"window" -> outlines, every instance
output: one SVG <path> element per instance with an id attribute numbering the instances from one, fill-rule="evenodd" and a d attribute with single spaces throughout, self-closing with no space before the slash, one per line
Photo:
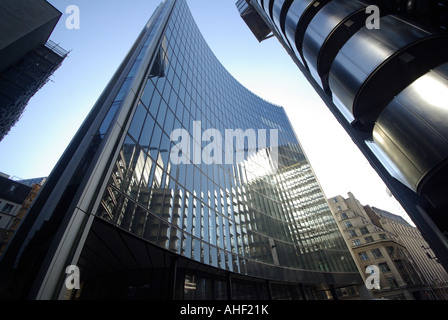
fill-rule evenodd
<path id="1" fill-rule="evenodd" d="M 342 213 L 341 214 L 341 219 L 347 219 L 348 217 L 346 213 L 344 212 Z"/>
<path id="2" fill-rule="evenodd" d="M 10 204 L 6 203 L 3 207 L 3 210 L 1 210 L 5 213 L 10 213 L 12 210 L 14 206 Z"/>
<path id="3" fill-rule="evenodd" d="M 396 264 L 397 269 L 402 270 L 400 269 L 404 269 L 404 265 L 402 260 L 400 259 L 396 259 L 398 260 L 394 260 L 395 266 Z"/>
<path id="4" fill-rule="evenodd" d="M 379 248 L 374 248 L 376 249 L 371 250 L 372 253 L 375 258 L 379 258 L 383 256 Z"/>
<path id="5" fill-rule="evenodd" d="M 393 277 L 389 278 L 386 279 L 388 283 L 391 288 L 397 288 L 398 286 L 398 284 L 396 280 L 394 279 L 396 278 L 391 278 Z"/>
<path id="6" fill-rule="evenodd" d="M 389 254 L 393 254 L 395 252 L 395 248 L 393 246 L 390 246 L 386 247 L 386 249 Z"/>
<path id="7" fill-rule="evenodd" d="M 353 245 L 356 246 L 361 245 L 361 243 L 360 239 L 356 239 L 354 240 L 353 241 Z"/>
<path id="8" fill-rule="evenodd" d="M 378 266 L 382 272 L 390 272 L 390 270 L 386 262 L 382 263 L 381 262 Z"/>
<path id="9" fill-rule="evenodd" d="M 401 277 L 403 277 L 403 281 L 408 285 L 410 285 L 415 284 L 415 283 L 411 277 L 407 274 L 406 274 Z"/>
<path id="10" fill-rule="evenodd" d="M 384 234 L 379 234 L 380 239 L 386 239 L 386 235 Z"/>
<path id="11" fill-rule="evenodd" d="M 352 237 L 356 237 L 357 235 L 355 230 L 349 230 L 348 232 L 351 238 Z"/>
<path id="12" fill-rule="evenodd" d="M 360 230 L 361 234 L 368 234 L 369 232 L 367 228 L 368 227 L 364 227 L 360 228 Z"/>
<path id="13" fill-rule="evenodd" d="M 347 221 L 344 223 L 346 228 L 350 228 L 353 227 L 353 226 L 350 221 Z"/>
<path id="14" fill-rule="evenodd" d="M 374 240 L 372 236 L 369 236 L 364 238 L 366 242 L 366 243 L 370 243 L 374 241 Z"/>
<path id="15" fill-rule="evenodd" d="M 358 253 L 359 256 L 362 261 L 366 261 L 369 260 L 368 256 L 366 252 L 362 252 Z"/>
<path id="16" fill-rule="evenodd" d="M 338 211 L 341 211 L 343 209 L 339 206 L 337 206 Z"/>
<path id="17" fill-rule="evenodd" d="M 336 198 L 334 198 L 333 201 L 334 203 L 338 203 L 338 199 Z"/>

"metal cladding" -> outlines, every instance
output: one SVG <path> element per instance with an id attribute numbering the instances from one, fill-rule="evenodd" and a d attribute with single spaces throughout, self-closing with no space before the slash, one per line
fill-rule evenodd
<path id="1" fill-rule="evenodd" d="M 353 127 L 369 136 L 369 144 L 376 144 L 372 151 L 379 156 L 379 146 L 382 163 L 387 162 L 386 168 L 396 168 L 405 179 L 404 184 L 420 194 L 427 196 L 446 189 L 443 183 L 448 177 L 448 106 L 441 97 L 448 95 L 447 81 L 448 37 L 442 11 L 447 7 L 446 1 L 440 1 L 437 5 L 415 1 L 405 2 L 336 0 L 328 1 L 302 0 L 249 1 L 258 9 L 272 25 L 273 31 L 277 31 L 277 37 L 286 39 L 284 46 L 297 57 L 296 62 L 308 71 L 317 84 L 332 100 L 334 105 Z M 377 10 L 377 26 L 368 24 L 372 13 L 371 9 Z"/>
<path id="2" fill-rule="evenodd" d="M 298 57 L 305 66 L 302 50 L 302 44 L 306 28 L 309 23 L 314 16 L 325 4 L 329 2 L 328 0 L 320 1 L 321 2 L 310 0 L 301 0 L 299 1 L 294 1 L 286 15 L 285 26 L 286 35 L 292 44 L 293 50 L 299 53 Z"/>
<path id="3" fill-rule="evenodd" d="M 311 21 L 305 32 L 303 43 L 303 53 L 308 66 L 311 73 L 315 79 L 324 90 L 329 91 L 328 80 L 328 74 L 330 70 L 332 62 L 345 42 L 357 31 L 365 24 L 365 11 L 369 4 L 360 1 L 334 0 L 322 8 Z"/>
<path id="4" fill-rule="evenodd" d="M 18 121 L 26 108 L 31 97 L 45 85 L 51 76 L 60 66 L 68 53 L 50 40 L 48 39 L 62 14 L 45 0 L 28 1 L 24 0 L 16 0 L 14 1 L 0 1 L 0 135 L 0 142 L 6 136 Z"/>
<path id="5" fill-rule="evenodd" d="M 236 4 L 242 18 L 246 23 L 249 28 L 253 33 L 257 39 L 260 42 L 266 39 L 266 38 L 271 32 L 270 28 L 266 24 L 260 16 L 247 4 L 245 0 L 238 0 L 237 4 Z"/>
<path id="6" fill-rule="evenodd" d="M 447 36 L 442 34 L 435 34 L 414 25 L 395 16 L 391 15 L 381 18 L 380 22 L 381 28 L 369 30 L 365 27 L 360 30 L 347 41 L 333 62 L 329 77 L 330 88 L 333 93 L 362 125 L 368 127 L 374 123 L 387 103 L 397 94 L 420 75 L 447 59 Z"/>
<path id="7" fill-rule="evenodd" d="M 424 189 L 435 180 L 440 177 L 440 172 L 447 166 L 448 152 L 448 101 L 445 96 L 448 91 L 448 62 L 430 71 L 413 82 L 389 103 L 376 122 L 373 133 L 374 140 L 394 162 L 398 164 L 407 181 L 409 181 L 414 189 L 419 191 Z"/>

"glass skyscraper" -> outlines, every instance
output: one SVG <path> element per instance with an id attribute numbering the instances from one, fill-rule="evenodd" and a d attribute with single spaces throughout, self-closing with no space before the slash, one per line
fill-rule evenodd
<path id="1" fill-rule="evenodd" d="M 356 293 L 355 286 L 361 284 L 361 278 L 328 206 L 324 195 L 283 108 L 265 101 L 245 88 L 226 71 L 208 47 L 193 19 L 185 0 L 165 0 L 156 10 L 55 168 L 15 236 L 2 260 L 1 297 L 44 299 L 152 298 L 157 299 L 335 299 Z"/>

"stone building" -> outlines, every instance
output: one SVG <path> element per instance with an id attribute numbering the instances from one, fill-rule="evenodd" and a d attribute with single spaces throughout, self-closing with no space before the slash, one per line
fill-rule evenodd
<path id="1" fill-rule="evenodd" d="M 424 240 L 419 231 L 400 216 L 391 213 L 374 207 L 364 206 L 355 198 L 353 194 L 349 193 L 347 198 L 337 196 L 329 199 L 329 205 L 360 272 L 367 285 L 371 285 L 371 292 L 373 298 L 380 299 L 421 300 L 446 299 L 446 287 L 448 275 L 430 249 L 428 243 Z M 379 282 L 377 287 L 372 285 L 376 275 Z"/>

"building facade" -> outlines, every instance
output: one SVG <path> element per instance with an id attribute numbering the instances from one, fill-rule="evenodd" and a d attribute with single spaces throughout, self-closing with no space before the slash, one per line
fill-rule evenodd
<path id="1" fill-rule="evenodd" d="M 378 287 L 370 287 L 372 295 L 377 299 L 402 300 L 446 300 L 447 274 L 443 267 L 437 262 L 429 258 L 426 252 L 428 245 L 416 228 L 412 226 L 401 217 L 386 211 L 376 208 L 362 205 L 350 192 L 348 198 L 337 196 L 329 199 L 330 207 L 341 231 L 352 253 L 360 272 L 366 281 L 372 271 L 378 274 Z"/>
<path id="2" fill-rule="evenodd" d="M 401 217 L 375 207 L 371 207 L 367 205 L 364 208 L 372 223 L 395 236 L 398 240 L 407 250 L 411 258 L 416 269 L 419 271 L 429 297 L 438 300 L 448 300 L 448 274 L 441 264 L 439 260 L 422 236 L 418 229 L 409 224 Z"/>
<path id="3" fill-rule="evenodd" d="M 403 0 L 392 1 L 372 0 L 239 0 L 237 6 L 242 18 L 260 42 L 275 35 L 310 83 L 409 215 L 440 258 L 441 263 L 448 269 L 447 221 L 444 217 L 448 207 L 447 192 L 448 152 L 448 106 L 445 97 L 448 92 L 448 64 L 447 1 Z"/>
<path id="4" fill-rule="evenodd" d="M 17 220 L 21 218 L 23 210 L 22 210 L 25 202 L 32 189 L 33 188 L 12 180 L 6 175 L 0 175 L 0 256 L 7 244 L 15 227 Z"/>
<path id="5" fill-rule="evenodd" d="M 0 5 L 0 142 L 20 118 L 20 117 L 32 96 L 47 82 L 50 77 L 59 67 L 68 53 L 49 39 L 52 32 L 62 14 L 45 0 L 27 0 L 5 1 L 1 0 Z"/>
<path id="6" fill-rule="evenodd" d="M 134 299 L 332 299 L 360 297 L 363 283 L 316 178 L 283 109 L 259 98 L 239 84 L 217 60 L 202 37 L 184 0 L 165 0 L 156 10 L 47 180 L 0 262 L 2 279 L 0 289 L 2 297 L 41 299 Z M 67 286 L 67 270 L 73 278 Z"/>
<path id="7" fill-rule="evenodd" d="M 0 256 L 6 248 L 9 242 L 24 216 L 42 187 L 45 178 L 36 179 L 32 179 L 25 181 L 19 181 L 11 179 L 9 175 L 0 173 Z M 31 183 L 26 183 L 28 181 Z"/>

